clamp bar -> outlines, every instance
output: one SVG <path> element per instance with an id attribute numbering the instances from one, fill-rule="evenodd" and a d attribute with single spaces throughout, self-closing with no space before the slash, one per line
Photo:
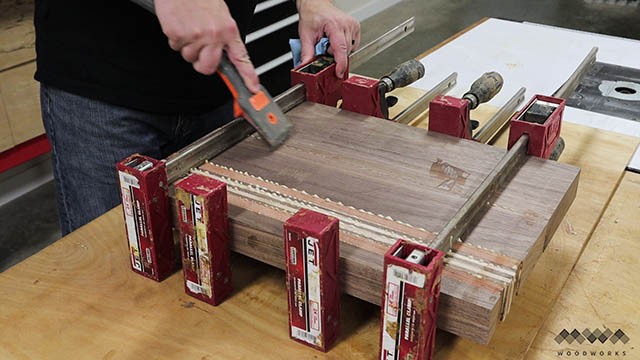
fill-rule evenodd
<path id="1" fill-rule="evenodd" d="M 249 123 L 242 118 L 236 118 L 236 119 L 204 136 L 200 139 L 167 157 L 166 169 L 168 182 L 171 183 L 178 179 L 192 168 L 197 166 L 205 161 L 214 157 L 253 134 L 255 130 Z M 281 108 L 284 113 L 305 101 L 306 95 L 303 85 L 298 85 L 291 88 L 274 98 L 275 103 Z"/>
<path id="2" fill-rule="evenodd" d="M 415 30 L 415 17 L 411 17 L 402 23 L 376 39 L 352 53 L 349 59 L 349 65 L 350 69 L 354 69 L 391 46 L 411 33 Z"/>
<path id="3" fill-rule="evenodd" d="M 552 96 L 557 98 L 561 98 L 566 100 L 575 90 L 579 84 L 581 80 L 587 72 L 596 61 L 596 56 L 598 51 L 598 47 L 593 47 L 569 78 L 559 89 L 554 92 Z"/>
<path id="4" fill-rule="evenodd" d="M 428 246 L 446 253 L 452 248 L 455 241 L 463 236 L 468 229 L 477 222 L 479 216 L 485 207 L 489 205 L 495 193 L 500 189 L 502 185 L 508 182 L 527 157 L 527 152 L 529 137 L 527 134 L 521 136 L 511 149 L 507 152 L 494 168 L 451 219 L 438 234 L 436 238 Z"/>
<path id="5" fill-rule="evenodd" d="M 423 95 L 408 107 L 394 117 L 392 121 L 403 124 L 408 124 L 418 117 L 422 113 L 428 110 L 430 102 L 436 97 L 446 93 L 457 84 L 457 73 L 454 72 Z"/>
<path id="6" fill-rule="evenodd" d="M 496 112 L 490 120 L 473 135 L 473 139 L 481 143 L 487 144 L 492 141 L 497 134 L 501 131 L 511 118 L 516 111 L 518 107 L 524 100 L 526 88 L 522 87 L 518 91 L 509 101 Z"/>

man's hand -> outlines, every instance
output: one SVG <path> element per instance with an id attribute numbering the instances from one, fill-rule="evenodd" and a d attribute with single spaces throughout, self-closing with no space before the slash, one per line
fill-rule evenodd
<path id="1" fill-rule="evenodd" d="M 336 63 L 336 76 L 343 77 L 348 65 L 348 55 L 359 46 L 360 38 L 360 23 L 352 17 L 335 7 L 331 0 L 297 0 L 296 2 L 298 11 L 300 16 L 299 27 L 299 34 L 301 41 L 302 62 L 309 62 L 315 55 L 315 45 L 325 34 L 329 39 L 330 44 Z"/>
<path id="2" fill-rule="evenodd" d="M 259 80 L 242 40 L 236 23 L 232 17 L 227 6 L 223 0 L 155 0 L 155 9 L 163 31 L 168 38 L 170 47 L 174 50 L 179 51 L 184 59 L 192 64 L 195 70 L 208 76 L 217 70 L 224 49 L 242 77 L 248 89 L 254 93 L 259 91 Z"/>

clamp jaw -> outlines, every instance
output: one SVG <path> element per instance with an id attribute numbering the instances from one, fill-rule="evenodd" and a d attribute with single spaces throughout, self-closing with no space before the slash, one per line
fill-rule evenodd
<path id="1" fill-rule="evenodd" d="M 387 96 L 387 94 L 395 89 L 407 86 L 423 77 L 425 73 L 425 69 L 423 64 L 414 58 L 399 65 L 388 74 L 379 79 L 380 80 L 367 78 L 355 75 L 343 82 L 342 87 L 343 98 L 342 109 L 385 119 L 389 119 L 389 113 L 388 109 L 397 103 L 397 98 L 393 96 Z"/>
<path id="2" fill-rule="evenodd" d="M 348 67 L 343 78 L 337 77 L 335 71 L 336 66 L 334 58 L 328 55 L 319 55 L 309 62 L 302 64 L 291 70 L 290 74 L 292 86 L 302 83 L 305 85 L 307 102 L 308 101 L 336 107 L 338 102 L 342 97 L 343 93 L 342 83 L 348 78 Z"/>
<path id="3" fill-rule="evenodd" d="M 428 127 L 429 131 L 434 131 L 461 138 L 468 139 L 472 139 L 472 131 L 478 126 L 478 122 L 470 119 L 470 111 L 476 108 L 481 104 L 489 101 L 502 89 L 503 79 L 499 73 L 495 72 L 489 72 L 484 74 L 473 83 L 469 91 L 464 94 L 462 98 L 457 98 L 450 96 L 438 96 L 430 103 L 429 110 L 429 123 Z"/>
<path id="4" fill-rule="evenodd" d="M 342 109 L 366 115 L 387 119 L 389 115 L 388 108 L 397 103 L 397 98 L 386 95 L 393 90 L 408 85 L 424 76 L 424 66 L 418 61 L 413 59 L 399 65 L 387 75 L 378 80 L 355 75 L 350 77 L 345 73 L 344 77 L 340 78 L 335 75 L 335 62 L 333 58 L 327 55 L 319 55 L 311 61 L 301 65 L 291 70 L 291 76 L 292 86 L 303 82 L 306 90 L 307 100 L 331 106 L 337 106 L 339 100 L 342 99 Z"/>
<path id="5" fill-rule="evenodd" d="M 508 147 L 510 149 L 522 135 L 527 134 L 529 138 L 527 154 L 546 159 L 557 160 L 564 148 L 564 141 L 560 136 L 562 117 L 566 100 L 559 98 L 541 95 L 535 95 L 526 106 L 512 117 L 510 124 Z"/>

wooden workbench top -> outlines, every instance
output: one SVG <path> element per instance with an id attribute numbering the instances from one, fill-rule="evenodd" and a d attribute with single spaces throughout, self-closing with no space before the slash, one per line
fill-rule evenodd
<path id="1" fill-rule="evenodd" d="M 273 358 L 308 358 L 320 353 L 289 340 L 286 293 L 283 272 L 267 265 L 239 256 L 233 258 L 233 284 L 236 290 L 233 296 L 218 307 L 209 306 L 184 294 L 182 274 L 178 272 L 160 284 L 130 272 L 121 211 L 120 206 L 0 275 L 0 318 L 3 325 L 0 329 L 0 359 L 49 359 L 148 358 L 206 359 Z M 377 315 L 380 308 L 346 297 L 343 303 L 343 337 L 327 359 L 366 358 L 377 351 Z"/>
<path id="2" fill-rule="evenodd" d="M 640 174 L 627 172 L 625 175 L 578 262 L 569 277 L 558 299 L 535 339 L 525 359 L 556 359 L 560 356 L 567 357 L 569 351 L 574 358 L 577 351 L 583 358 L 585 350 L 592 359 L 595 352 L 599 358 L 622 359 L 640 359 L 640 316 L 640 302 L 637 297 L 640 293 L 640 204 Z M 555 338 L 565 330 L 570 333 L 576 330 L 582 334 L 586 330 L 592 333 L 599 331 L 605 333 L 608 328 L 613 333 L 603 339 L 584 339 L 582 343 L 564 340 L 559 343 Z M 623 333 L 628 338 L 628 342 L 622 337 Z"/>

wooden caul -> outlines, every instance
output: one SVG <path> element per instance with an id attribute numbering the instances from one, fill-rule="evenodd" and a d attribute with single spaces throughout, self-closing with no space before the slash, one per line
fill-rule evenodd
<path id="1" fill-rule="evenodd" d="M 425 243 L 430 242 L 501 159 L 505 151 L 469 141 L 449 137 L 379 119 L 359 115 L 317 104 L 305 103 L 287 113 L 295 125 L 290 139 L 277 151 L 269 152 L 258 138 L 251 137 L 195 170 L 228 182 L 234 250 L 283 268 L 282 222 L 302 206 L 333 214 L 341 220 L 341 270 L 344 292 L 376 304 L 380 303 L 382 283 L 382 253 L 399 237 Z M 485 214 L 448 256 L 443 278 L 439 325 L 442 329 L 482 342 L 489 341 L 499 320 L 507 314 L 514 294 L 533 267 L 575 196 L 579 168 L 529 157 L 507 186 L 502 188 Z"/>

